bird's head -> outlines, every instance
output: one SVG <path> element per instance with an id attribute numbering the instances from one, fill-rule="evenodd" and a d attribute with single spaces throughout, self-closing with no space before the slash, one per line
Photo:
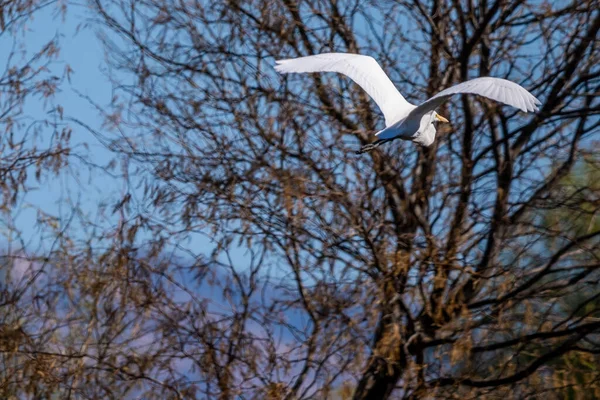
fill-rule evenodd
<path id="1" fill-rule="evenodd" d="M 442 116 L 438 114 L 434 111 L 433 113 L 433 117 L 434 117 L 432 122 L 440 122 L 449 123 L 449 120 Z"/>
<path id="2" fill-rule="evenodd" d="M 427 147 L 431 145 L 434 141 L 436 136 L 436 131 L 435 122 L 443 122 L 448 123 L 449 121 L 445 118 L 438 114 L 434 111 L 424 115 L 424 116 L 421 120 L 420 128 L 418 132 L 417 137 L 413 139 L 413 141 L 423 146 Z"/>

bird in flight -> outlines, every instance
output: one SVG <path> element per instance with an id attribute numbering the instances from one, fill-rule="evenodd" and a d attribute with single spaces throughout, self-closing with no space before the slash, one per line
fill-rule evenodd
<path id="1" fill-rule="evenodd" d="M 476 94 L 517 108 L 525 112 L 538 111 L 539 100 L 520 85 L 504 79 L 489 77 L 476 78 L 445 89 L 421 104 L 416 106 L 406 101 L 374 58 L 362 55 L 343 53 L 324 53 L 317 55 L 276 61 L 275 70 L 282 74 L 290 73 L 337 72 L 349 77 L 370 95 L 380 108 L 385 118 L 385 128 L 376 133 L 378 140 L 361 148 L 356 154 L 368 152 L 385 143 L 398 138 L 415 142 L 423 146 L 429 146 L 434 142 L 436 133 L 435 122 L 450 122 L 435 112 L 438 107 L 452 96 L 458 94 Z"/>

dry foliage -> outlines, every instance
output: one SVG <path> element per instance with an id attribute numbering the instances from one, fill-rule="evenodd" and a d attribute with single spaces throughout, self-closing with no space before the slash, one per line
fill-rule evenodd
<path id="1" fill-rule="evenodd" d="M 60 224 L 54 232 L 56 244 L 48 254 L 37 254 L 27 288 L 2 281 L 0 348 L 2 355 L 0 390 L 6 398 L 23 395 L 86 398 L 339 398 L 587 398 L 600 390 L 598 363 L 600 323 L 600 239 L 597 141 L 600 73 L 600 11 L 596 2 L 405 0 L 371 2 L 315 0 L 222 1 L 96 0 L 91 3 L 94 23 L 102 29 L 116 95 L 113 107 L 105 110 L 106 126 L 92 132 L 120 159 L 128 189 L 112 210 L 119 219 L 109 231 L 94 229 L 93 222 L 82 219 L 86 240 L 71 240 Z M 349 79 L 331 74 L 277 76 L 273 60 L 330 51 L 355 52 L 375 56 L 407 99 L 415 103 L 452 84 L 479 76 L 504 77 L 518 82 L 543 101 L 539 114 L 525 114 L 473 96 L 453 100 L 441 114 L 452 120 L 429 149 L 398 140 L 362 157 L 354 154 L 384 123 L 375 105 Z M 20 188 L 7 186 L 8 198 Z M 24 261 L 12 256 L 8 264 Z"/>

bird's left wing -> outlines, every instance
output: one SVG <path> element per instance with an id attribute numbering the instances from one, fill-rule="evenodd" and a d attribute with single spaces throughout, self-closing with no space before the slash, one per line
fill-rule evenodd
<path id="1" fill-rule="evenodd" d="M 387 127 L 395 122 L 399 115 L 406 115 L 410 109 L 414 107 L 407 102 L 374 58 L 362 55 L 345 53 L 324 53 L 316 55 L 297 58 L 293 59 L 277 60 L 275 70 L 281 73 L 337 72 L 347 76 L 364 89 L 377 104 L 384 115 Z"/>
<path id="2" fill-rule="evenodd" d="M 487 77 L 480 77 L 459 84 L 446 89 L 440 92 L 411 111 L 410 116 L 422 115 L 434 110 L 447 100 L 452 96 L 458 94 L 476 94 L 517 108 L 525 112 L 529 112 L 538 111 L 538 106 L 542 103 L 529 92 L 521 86 L 514 82 L 499 78 Z"/>

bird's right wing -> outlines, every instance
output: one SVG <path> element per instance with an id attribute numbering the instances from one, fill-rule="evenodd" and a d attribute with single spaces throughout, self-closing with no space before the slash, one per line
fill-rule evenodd
<path id="1" fill-rule="evenodd" d="M 437 94 L 411 111 L 411 116 L 418 116 L 434 110 L 447 100 L 452 96 L 458 94 L 476 94 L 517 108 L 525 112 L 530 112 L 537 111 L 541 102 L 528 91 L 518 84 L 501 78 L 485 77 L 480 77 L 459 84 L 446 89 Z"/>
<path id="2" fill-rule="evenodd" d="M 347 76 L 364 89 L 377 104 L 384 115 L 387 127 L 395 122 L 399 115 L 406 114 L 412 107 L 399 92 L 375 59 L 369 56 L 344 53 L 325 53 L 317 55 L 276 61 L 275 71 L 282 73 L 337 72 Z"/>

